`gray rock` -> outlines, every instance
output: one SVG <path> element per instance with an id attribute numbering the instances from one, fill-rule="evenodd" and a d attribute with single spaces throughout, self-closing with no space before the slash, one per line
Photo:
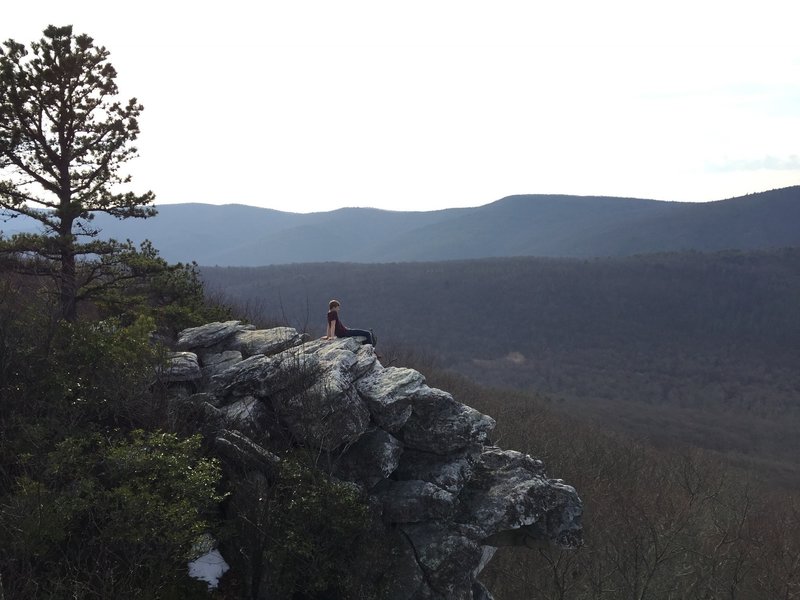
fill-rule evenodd
<path id="1" fill-rule="evenodd" d="M 481 560 L 478 566 L 473 570 L 472 574 L 473 578 L 477 578 L 478 576 L 484 568 L 490 561 L 496 553 L 497 549 L 496 547 L 484 545 L 482 548 L 482 553 Z"/>
<path id="2" fill-rule="evenodd" d="M 475 581 L 473 585 L 472 596 L 473 600 L 494 600 L 494 597 L 484 585 L 480 581 Z"/>
<path id="3" fill-rule="evenodd" d="M 223 372 L 229 368 L 243 360 L 242 352 L 237 351 L 226 351 L 219 353 L 207 354 L 203 356 L 202 374 L 204 378 L 209 379 L 214 376 Z"/>
<path id="4" fill-rule="evenodd" d="M 246 434 L 256 435 L 263 429 L 262 424 L 266 414 L 266 410 L 262 402 L 254 397 L 249 396 L 239 399 L 231 404 L 225 406 L 222 410 L 229 427 L 237 429 Z"/>
<path id="5" fill-rule="evenodd" d="M 354 390 L 352 368 L 356 362 L 356 354 L 345 348 L 328 347 L 314 355 L 318 362 L 317 380 L 315 385 L 321 393 L 337 396 L 350 389 Z"/>
<path id="6" fill-rule="evenodd" d="M 553 542 L 565 548 L 576 548 L 580 543 L 582 504 L 574 488 L 544 477 L 542 463 L 518 452 L 489 447 L 479 458 L 475 465 L 472 477 L 460 494 L 459 521 L 473 525 L 480 531 L 485 543 L 493 546 L 508 545 L 525 545 L 528 540 L 535 542 Z"/>
<path id="7" fill-rule="evenodd" d="M 167 365 L 162 369 L 159 377 L 161 381 L 169 383 L 192 382 L 199 381 L 202 377 L 197 355 L 191 352 L 174 352 L 167 356 Z"/>
<path id="8" fill-rule="evenodd" d="M 251 395 L 261 398 L 267 398 L 277 393 L 295 390 L 298 393 L 307 389 L 314 383 L 319 373 L 319 363 L 315 355 L 295 353 L 287 351 L 268 357 L 261 355 L 252 356 L 234 365 L 211 379 L 211 388 L 219 398 L 234 398 Z"/>
<path id="9" fill-rule="evenodd" d="M 411 398 L 424 384 L 425 379 L 420 373 L 412 369 L 392 367 L 373 370 L 357 381 L 356 385 L 358 392 L 365 401 L 375 422 L 387 431 L 394 432 L 400 429 L 411 415 Z"/>
<path id="10" fill-rule="evenodd" d="M 240 352 L 245 358 L 259 354 L 269 356 L 280 352 L 301 343 L 303 338 L 295 329 L 287 327 L 278 327 L 273 329 L 261 330 L 242 330 L 236 331 L 231 339 L 225 343 L 226 349 Z"/>
<path id="11" fill-rule="evenodd" d="M 305 348 L 316 353 L 321 361 L 330 360 L 334 360 L 335 355 L 341 356 L 342 350 L 353 354 L 357 353 L 362 346 L 355 338 L 336 338 L 332 340 L 316 340 L 304 345 Z"/>
<path id="12" fill-rule="evenodd" d="M 375 534 L 386 540 L 386 555 L 356 568 L 372 583 L 388 591 L 390 600 L 491 600 L 491 593 L 476 579 L 498 546 L 550 544 L 573 548 L 580 544 L 582 505 L 574 489 L 560 481 L 547 478 L 542 463 L 522 453 L 485 446 L 495 420 L 459 402 L 446 392 L 428 387 L 419 371 L 380 365 L 373 348 L 353 338 L 305 341 L 291 328 L 258 331 L 233 321 L 182 332 L 181 343 L 199 354 L 177 353 L 161 375 L 174 377 L 170 390 L 175 394 L 187 387 L 173 404 L 176 410 L 201 410 L 208 413 L 204 431 L 213 438 L 228 468 L 243 468 L 241 481 L 265 481 L 249 489 L 245 484 L 231 503 L 249 507 L 269 484 L 266 480 L 279 459 L 254 441 L 274 436 L 275 443 L 301 446 L 328 456 L 334 476 L 368 490 L 367 501 L 376 520 Z M 268 590 L 267 577 L 253 589 Z M 201 385 L 208 384 L 203 394 L 190 395 Z M 200 364 L 207 375 L 200 378 Z"/>
<path id="13" fill-rule="evenodd" d="M 372 370 L 378 363 L 373 347 L 369 345 L 362 345 L 353 338 L 339 338 L 331 341 L 323 341 L 321 345 L 315 347 L 310 344 L 304 344 L 303 349 L 307 352 L 311 351 L 315 354 L 324 369 L 335 369 L 348 375 L 350 383 L 362 377 Z"/>
<path id="14" fill-rule="evenodd" d="M 414 450 L 406 449 L 400 458 L 400 463 L 395 473 L 396 478 L 402 480 L 420 480 L 430 482 L 451 493 L 458 494 L 471 475 L 472 471 L 471 462 L 467 454 L 444 456 Z"/>
<path id="15" fill-rule="evenodd" d="M 451 395 L 441 390 L 422 386 L 412 396 L 412 412 L 402 429 L 401 438 L 408 447 L 415 449 L 442 455 L 450 454 L 471 445 L 482 445 L 495 426 L 495 420 L 453 399 Z"/>
<path id="16" fill-rule="evenodd" d="M 223 430 L 215 439 L 215 445 L 222 455 L 228 459 L 230 463 L 245 469 L 253 469 L 268 474 L 273 474 L 280 460 L 277 456 L 255 443 L 247 437 L 236 431 Z"/>
<path id="17" fill-rule="evenodd" d="M 295 438 L 301 444 L 326 450 L 331 450 L 355 441 L 366 431 L 369 425 L 369 412 L 353 388 L 345 388 L 329 394 L 331 389 L 323 385 L 316 385 L 302 393 L 289 397 L 277 395 L 272 398 L 272 404 L 275 415 L 284 423 Z"/>
<path id="18" fill-rule="evenodd" d="M 388 480 L 382 485 L 377 495 L 382 502 L 384 520 L 388 523 L 413 523 L 437 519 L 444 519 L 451 515 L 454 508 L 455 496 L 431 483 L 417 480 L 395 481 Z"/>
<path id="19" fill-rule="evenodd" d="M 373 346 L 369 345 L 361 345 L 356 354 L 356 361 L 352 367 L 351 370 L 354 380 L 362 377 L 371 371 L 375 366 L 380 366 Z"/>
<path id="20" fill-rule="evenodd" d="M 356 354 L 344 347 L 330 344 L 311 356 L 302 349 L 296 349 L 283 354 L 315 363 L 314 369 L 305 377 L 304 382 L 312 384 L 298 393 L 272 393 L 271 400 L 274 412 L 300 443 L 329 450 L 354 442 L 367 431 L 369 424 L 369 411 L 355 390 L 350 369 L 356 361 Z"/>
<path id="21" fill-rule="evenodd" d="M 358 440 L 347 449 L 335 466 L 334 474 L 340 478 L 359 483 L 369 490 L 381 481 L 387 478 L 397 469 L 403 449 L 402 443 L 393 436 L 379 428 L 373 428 L 361 436 Z"/>
<path id="22" fill-rule="evenodd" d="M 483 549 L 474 539 L 474 534 L 469 528 L 435 521 L 433 522 L 402 525 L 401 529 L 409 538 L 413 546 L 428 583 L 433 590 L 449 600 L 472 600 L 473 579 L 472 573 L 481 563 L 483 556 Z"/>
<path id="23" fill-rule="evenodd" d="M 378 587 L 386 592 L 385 600 L 410 600 L 416 597 L 417 592 L 423 585 L 423 574 L 415 555 L 413 547 L 407 537 L 403 533 L 395 532 L 395 534 L 387 539 L 388 544 L 387 550 L 390 568 L 382 575 Z"/>
<path id="24" fill-rule="evenodd" d="M 226 322 L 213 322 L 199 327 L 189 328 L 180 332 L 176 346 L 178 350 L 193 350 L 203 348 L 207 348 L 222 343 L 237 332 L 253 327 L 242 325 L 240 321 L 228 321 Z"/>

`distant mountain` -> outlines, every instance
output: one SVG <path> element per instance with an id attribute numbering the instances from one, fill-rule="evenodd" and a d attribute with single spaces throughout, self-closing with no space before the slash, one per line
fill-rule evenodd
<path id="1" fill-rule="evenodd" d="M 800 245 L 800 185 L 726 200 L 706 203 L 686 203 L 610 197 L 550 195 L 514 195 L 480 207 L 421 212 L 401 212 L 362 208 L 348 208 L 322 213 L 300 214 L 234 204 L 226 205 L 186 204 L 158 206 L 159 215 L 153 219 L 119 221 L 101 214 L 95 221 L 106 237 L 139 241 L 150 239 L 167 260 L 224 266 L 245 266 L 330 261 L 353 262 L 397 262 L 521 256 L 595 257 L 684 250 L 762 249 Z M 5 235 L 35 229 L 32 223 L 16 219 L 0 225 Z"/>

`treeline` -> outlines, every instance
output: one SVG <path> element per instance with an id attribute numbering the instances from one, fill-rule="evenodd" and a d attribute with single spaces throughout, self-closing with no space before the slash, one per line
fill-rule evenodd
<path id="1" fill-rule="evenodd" d="M 475 357 L 478 346 L 484 359 L 507 354 L 509 345 L 501 335 L 515 330 L 528 335 L 526 347 L 558 350 L 577 345 L 624 346 L 645 349 L 653 344 L 678 344 L 701 341 L 707 347 L 752 346 L 777 350 L 785 347 L 800 334 L 800 317 L 795 309 L 800 280 L 800 249 L 791 248 L 772 252 L 681 253 L 592 260 L 527 258 L 417 263 L 362 264 L 348 263 L 316 263 L 247 268 L 202 267 L 202 275 L 210 291 L 221 290 L 237 301 L 257 304 L 260 309 L 301 322 L 311 317 L 310 326 L 322 328 L 328 296 L 340 296 L 352 318 L 380 323 L 394 342 L 419 343 L 416 327 L 438 325 L 437 335 L 426 341 L 426 346 L 446 351 L 449 356 Z"/>
<path id="2" fill-rule="evenodd" d="M 342 319 L 349 326 L 374 328 L 384 343 L 409 346 L 438 356 L 445 366 L 484 384 L 528 389 L 547 394 L 562 410 L 586 416 L 601 424 L 666 445 L 696 445 L 725 454 L 737 464 L 747 464 L 779 484 L 800 487 L 800 442 L 795 434 L 800 422 L 800 310 L 800 248 L 760 252 L 682 253 L 591 260 L 528 258 L 372 265 L 329 263 L 246 268 L 202 268 L 202 276 L 210 289 L 256 314 L 282 318 L 314 335 L 322 335 L 327 300 L 334 296 L 343 302 Z"/>

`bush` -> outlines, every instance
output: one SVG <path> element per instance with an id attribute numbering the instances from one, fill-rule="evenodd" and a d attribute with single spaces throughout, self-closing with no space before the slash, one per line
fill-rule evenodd
<path id="1" fill-rule="evenodd" d="M 199 435 L 183 440 L 171 433 L 137 431 L 113 441 L 96 434 L 63 440 L 47 457 L 43 470 L 19 477 L 13 490 L 1 500 L 0 524 L 7 535 L 2 552 L 4 578 L 12 598 L 100 597 L 105 598 L 147 598 L 168 597 L 196 586 L 188 577 L 186 565 L 193 542 L 211 525 L 207 517 L 221 499 L 216 489 L 221 473 L 217 461 L 201 457 Z"/>
<path id="2" fill-rule="evenodd" d="M 379 593 L 369 581 L 370 577 L 359 566 L 374 560 L 377 550 L 372 515 L 363 493 L 354 485 L 336 481 L 303 460 L 302 451 L 296 451 L 281 462 L 271 481 L 263 477 L 243 476 L 236 481 L 230 522 L 234 526 L 229 533 L 230 543 L 240 550 L 235 553 L 243 562 L 235 568 L 243 575 L 251 588 L 247 597 L 261 597 L 268 591 L 270 599 L 311 599 L 320 600 L 329 598 L 363 600 L 377 598 Z"/>

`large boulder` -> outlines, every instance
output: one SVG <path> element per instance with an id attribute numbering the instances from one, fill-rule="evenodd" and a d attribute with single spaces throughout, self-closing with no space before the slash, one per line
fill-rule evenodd
<path id="1" fill-rule="evenodd" d="M 466 453 L 443 456 L 405 448 L 394 475 L 398 480 L 422 480 L 433 484 L 453 494 L 458 494 L 472 475 L 472 456 Z"/>
<path id="2" fill-rule="evenodd" d="M 159 378 L 162 382 L 171 383 L 198 382 L 202 377 L 202 374 L 197 355 L 191 352 L 172 352 L 167 357 L 167 364 L 161 371 Z"/>
<path id="3" fill-rule="evenodd" d="M 288 351 L 283 354 L 307 361 L 313 360 L 314 370 L 305 380 L 310 386 L 294 394 L 291 387 L 279 393 L 271 392 L 270 398 L 274 412 L 287 427 L 299 443 L 329 450 L 355 442 L 367 431 L 370 421 L 369 411 L 359 396 L 353 384 L 352 368 L 357 362 L 356 354 L 345 347 L 328 345 L 312 356 L 302 351 Z"/>
<path id="4" fill-rule="evenodd" d="M 288 397 L 277 395 L 272 398 L 272 405 L 274 413 L 285 425 L 299 444 L 329 451 L 359 439 L 369 426 L 369 412 L 354 389 L 341 389 L 334 395 L 329 395 L 324 392 L 329 389 L 324 386 L 314 386 L 308 390 L 296 395 Z"/>
<path id="5" fill-rule="evenodd" d="M 373 427 L 361 436 L 357 441 L 347 448 L 343 455 L 339 458 L 334 467 L 334 473 L 340 478 L 361 484 L 367 489 L 371 489 L 380 482 L 388 478 L 398 467 L 403 450 L 402 443 L 389 433 L 377 427 Z"/>
<path id="6" fill-rule="evenodd" d="M 303 341 L 303 336 L 294 329 L 287 327 L 278 327 L 273 329 L 263 330 L 249 330 L 245 329 L 236 331 L 233 336 L 225 345 L 227 349 L 241 352 L 244 358 L 259 354 L 268 356 L 297 345 Z"/>
<path id="7" fill-rule="evenodd" d="M 229 368 L 243 360 L 242 352 L 236 351 L 229 351 L 217 353 L 206 354 L 203 358 L 202 374 L 204 378 L 208 379 L 225 371 Z"/>
<path id="8" fill-rule="evenodd" d="M 475 527 L 485 543 L 495 546 L 508 545 L 525 545 L 531 542 L 553 542 L 565 548 L 574 548 L 581 544 L 581 524 L 582 504 L 574 488 L 559 481 L 546 478 L 542 463 L 516 451 L 488 448 L 476 461 L 473 474 L 459 496 L 460 505 L 458 519 Z"/>
<path id="9" fill-rule="evenodd" d="M 193 350 L 207 348 L 221 344 L 236 333 L 253 327 L 252 326 L 244 325 L 239 321 L 231 320 L 233 321 L 209 323 L 198 327 L 189 328 L 180 332 L 176 346 L 177 350 Z"/>
<path id="10" fill-rule="evenodd" d="M 400 437 L 409 448 L 444 455 L 448 455 L 470 446 L 480 445 L 484 443 L 495 426 L 495 420 L 455 400 L 449 393 L 426 386 L 420 386 L 411 396 L 411 413 L 402 428 Z"/>
<path id="11" fill-rule="evenodd" d="M 473 600 L 472 592 L 475 573 L 483 563 L 483 547 L 474 540 L 474 534 L 469 528 L 441 521 L 432 521 L 424 523 L 416 523 L 401 526 L 401 530 L 407 535 L 414 549 L 428 585 L 441 598 L 452 600 Z"/>
<path id="12" fill-rule="evenodd" d="M 543 463 L 527 455 L 489 445 L 494 420 L 454 398 L 445 391 L 429 387 L 418 370 L 382 366 L 372 347 L 352 338 L 306 341 L 290 327 L 262 331 L 231 321 L 181 332 L 181 352 L 175 353 L 160 375 L 173 384 L 170 389 L 206 387 L 181 404 L 206 415 L 206 427 L 232 475 L 265 484 L 236 491 L 235 500 L 248 506 L 267 489 L 279 459 L 266 445 L 268 441 L 283 451 L 295 446 L 316 457 L 329 473 L 362 489 L 375 516 L 375 539 L 385 540 L 384 556 L 357 568 L 375 589 L 387 589 L 389 600 L 491 600 L 491 594 L 476 578 L 499 546 L 552 544 L 572 549 L 581 543 L 581 501 L 573 487 L 547 477 Z M 255 589 L 268 590 L 269 582 L 266 577 L 254 584 Z"/>
<path id="13" fill-rule="evenodd" d="M 413 523 L 438 519 L 445 519 L 453 513 L 456 496 L 431 483 L 418 480 L 393 481 L 389 480 L 376 492 L 382 503 L 384 520 L 390 523 Z"/>
<path id="14" fill-rule="evenodd" d="M 280 392 L 293 392 L 298 393 L 307 389 L 314 384 L 319 368 L 319 362 L 315 355 L 295 353 L 290 351 L 285 351 L 277 355 L 271 356 L 258 355 L 252 356 L 234 365 L 211 379 L 211 389 L 219 398 L 235 398 L 250 395 L 266 399 Z"/>
<path id="15" fill-rule="evenodd" d="M 406 422 L 412 413 L 411 400 L 424 384 L 425 379 L 419 372 L 408 368 L 389 367 L 373 370 L 359 380 L 356 385 L 358 392 L 365 401 L 375 422 L 380 426 L 390 432 L 398 431 Z"/>

